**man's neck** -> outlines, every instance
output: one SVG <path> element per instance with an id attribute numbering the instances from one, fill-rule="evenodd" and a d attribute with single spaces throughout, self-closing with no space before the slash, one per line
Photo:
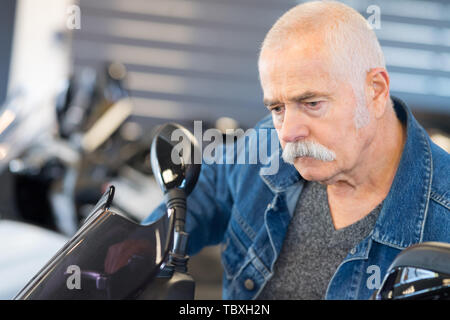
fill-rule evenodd
<path id="1" fill-rule="evenodd" d="M 361 219 L 371 212 L 388 194 L 398 168 L 406 139 L 406 129 L 395 115 L 395 111 L 391 109 L 386 117 L 382 122 L 372 142 L 365 153 L 363 158 L 357 166 L 350 172 L 345 174 L 334 183 L 327 186 L 327 190 L 330 208 L 335 228 L 338 229 L 349 225 Z"/>

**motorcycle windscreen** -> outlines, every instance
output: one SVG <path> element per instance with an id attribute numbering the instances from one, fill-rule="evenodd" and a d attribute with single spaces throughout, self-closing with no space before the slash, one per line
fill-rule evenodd
<path id="1" fill-rule="evenodd" d="M 145 286 L 154 279 L 166 257 L 170 243 L 173 220 L 173 215 L 164 215 L 152 224 L 146 225 L 139 225 L 109 209 L 115 189 L 111 187 L 104 195 L 80 229 L 65 245 L 30 281 L 18 294 L 15 299 L 122 299 L 131 299 L 139 294 L 141 288 Z"/>

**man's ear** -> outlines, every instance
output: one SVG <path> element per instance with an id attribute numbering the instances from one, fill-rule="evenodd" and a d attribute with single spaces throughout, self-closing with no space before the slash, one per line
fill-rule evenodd
<path id="1" fill-rule="evenodd" d="M 384 113 L 386 109 L 387 104 L 389 97 L 389 86 L 390 80 L 389 75 L 386 69 L 382 68 L 373 68 L 367 73 L 366 80 L 366 95 L 368 106 L 372 111 L 376 118 L 380 118 Z"/>

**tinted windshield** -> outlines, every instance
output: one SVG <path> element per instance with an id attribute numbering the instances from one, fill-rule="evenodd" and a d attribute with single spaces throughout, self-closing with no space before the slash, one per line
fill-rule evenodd
<path id="1" fill-rule="evenodd" d="M 97 205 L 96 211 L 92 213 L 80 230 L 49 262 L 29 283 L 17 296 L 16 299 L 124 299 L 131 298 L 138 293 L 140 288 L 146 285 L 156 276 L 165 257 L 170 243 L 169 230 L 171 230 L 172 216 L 165 215 L 150 225 L 143 226 L 135 223 L 110 210 L 105 205 Z"/>

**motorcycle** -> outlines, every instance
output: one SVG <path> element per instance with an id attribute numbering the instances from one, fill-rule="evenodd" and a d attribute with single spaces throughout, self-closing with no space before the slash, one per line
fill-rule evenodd
<path id="1" fill-rule="evenodd" d="M 189 236 L 184 227 L 186 216 L 186 198 L 195 186 L 200 170 L 200 164 L 194 164 L 195 154 L 200 152 L 197 142 L 189 131 L 177 124 L 167 124 L 158 130 L 151 147 L 151 165 L 164 196 L 167 212 L 147 225 L 140 225 L 130 220 L 125 216 L 111 208 L 115 189 L 111 186 L 103 196 L 77 233 L 66 244 L 17 295 L 16 299 L 193 299 L 195 291 L 195 280 L 188 274 L 186 248 Z M 450 244 L 431 242 L 425 242 L 406 249 L 399 254 L 390 267 L 380 289 L 375 291 L 371 299 L 376 300 L 437 299 L 450 299 Z M 182 134 L 181 143 L 174 144 L 172 137 L 175 131 Z"/>
<path id="2" fill-rule="evenodd" d="M 0 299 L 10 299 L 45 262 L 74 235 L 109 185 L 113 183 L 120 196 L 114 198 L 114 208 L 135 221 L 142 220 L 162 198 L 150 167 L 145 165 L 148 157 L 148 146 L 153 138 L 154 131 L 144 129 L 130 117 L 133 105 L 125 87 L 126 69 L 120 63 L 107 63 L 101 70 L 82 69 L 71 77 L 58 92 L 57 99 L 40 100 L 23 90 L 14 91 L 0 108 L 0 172 L 3 190 L 0 194 L 0 228 L 3 239 L 0 249 L 2 253 L 0 257 Z"/>
<path id="3" fill-rule="evenodd" d="M 391 265 L 384 279 L 380 289 L 375 292 L 371 298 L 374 300 L 450 300 L 450 244 L 437 242 L 425 242 L 410 247 L 402 251 L 396 258 Z"/>
<path id="4" fill-rule="evenodd" d="M 184 225 L 186 216 L 186 197 L 194 188 L 200 172 L 200 165 L 193 162 L 201 151 L 195 139 L 184 127 L 174 124 L 168 124 L 160 128 L 152 143 L 151 152 L 151 164 L 163 193 L 168 212 L 148 225 L 139 225 L 111 207 L 115 190 L 113 186 L 108 189 L 78 231 L 30 281 L 17 295 L 14 299 L 194 299 L 195 282 L 187 272 L 187 263 L 189 258 L 186 254 L 186 247 L 189 235 L 185 231 Z M 183 134 L 181 143 L 175 144 L 171 138 L 174 131 Z"/>

